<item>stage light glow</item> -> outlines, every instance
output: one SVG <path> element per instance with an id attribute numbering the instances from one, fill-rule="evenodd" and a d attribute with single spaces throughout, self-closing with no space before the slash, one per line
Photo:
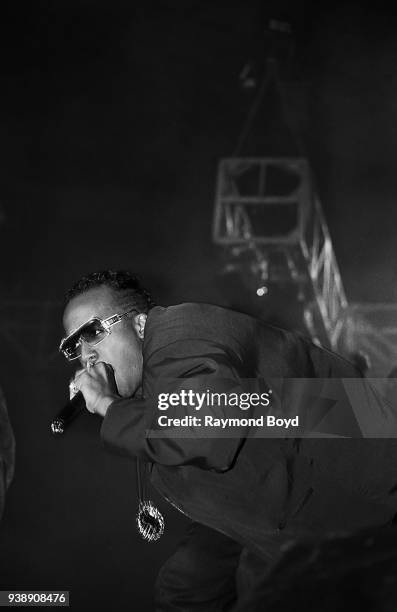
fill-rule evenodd
<path id="1" fill-rule="evenodd" d="M 266 286 L 262 286 L 257 289 L 256 292 L 259 297 L 261 297 L 267 294 L 268 292 L 268 288 Z"/>

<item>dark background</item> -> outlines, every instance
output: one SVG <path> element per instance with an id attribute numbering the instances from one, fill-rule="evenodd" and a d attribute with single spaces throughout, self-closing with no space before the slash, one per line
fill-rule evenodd
<path id="1" fill-rule="evenodd" d="M 104 453 L 98 435 L 100 420 L 85 414 L 62 439 L 51 439 L 47 423 L 65 398 L 70 370 L 55 353 L 61 334 L 61 297 L 70 284 L 85 272 L 103 268 L 129 268 L 143 277 L 159 303 L 168 304 L 189 300 L 229 304 L 219 279 L 220 253 L 210 241 L 217 161 L 232 154 L 253 95 L 240 87 L 239 74 L 249 58 L 261 69 L 265 58 L 265 31 L 270 18 L 286 20 L 293 25 L 295 44 L 294 71 L 306 83 L 307 109 L 303 138 L 326 215 L 347 295 L 350 301 L 394 301 L 397 296 L 397 248 L 395 239 L 397 183 L 397 17 L 378 3 L 370 9 L 359 3 L 269 2 L 256 1 L 155 3 L 66 1 L 2 4 L 0 30 L 0 200 L 5 218 L 0 228 L 0 380 L 5 392 L 17 442 L 16 472 L 0 529 L 0 585 L 2 589 L 70 589 L 72 607 L 82 609 L 92 602 L 96 608 L 151 610 L 153 584 L 158 568 L 173 549 L 186 521 L 163 501 L 158 502 L 169 526 L 161 543 L 149 545 L 140 541 L 135 529 L 136 488 L 134 463 Z"/>

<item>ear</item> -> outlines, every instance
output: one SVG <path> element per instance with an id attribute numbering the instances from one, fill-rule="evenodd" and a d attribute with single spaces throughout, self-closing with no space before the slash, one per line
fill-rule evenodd
<path id="1" fill-rule="evenodd" d="M 135 330 L 139 338 L 142 340 L 144 339 L 144 334 L 145 326 L 147 318 L 147 315 L 143 313 L 140 313 L 134 316 L 134 324 Z"/>

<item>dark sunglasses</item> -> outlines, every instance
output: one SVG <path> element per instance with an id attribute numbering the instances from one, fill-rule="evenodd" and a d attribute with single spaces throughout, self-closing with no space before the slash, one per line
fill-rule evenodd
<path id="1" fill-rule="evenodd" d="M 134 308 L 127 311 L 121 314 L 116 314 L 103 320 L 97 317 L 92 318 L 71 332 L 67 337 L 63 338 L 60 344 L 59 349 L 64 355 L 69 362 L 81 356 L 81 343 L 83 342 L 91 346 L 97 345 L 105 339 L 111 332 L 111 327 L 121 321 L 125 316 L 134 311 L 137 313 L 139 312 Z"/>

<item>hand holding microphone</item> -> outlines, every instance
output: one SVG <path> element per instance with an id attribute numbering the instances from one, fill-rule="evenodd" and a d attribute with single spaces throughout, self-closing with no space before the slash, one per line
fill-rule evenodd
<path id="1" fill-rule="evenodd" d="M 95 365 L 89 362 L 86 369 L 79 370 L 70 384 L 70 400 L 66 405 L 57 415 L 51 423 L 51 430 L 53 434 L 62 434 L 67 426 L 83 411 L 85 407 L 92 413 L 97 413 L 104 417 L 110 404 L 116 399 L 120 398 L 115 380 L 113 369 L 110 365 L 103 362 L 99 362 Z"/>
<path id="2" fill-rule="evenodd" d="M 104 417 L 110 404 L 116 399 L 120 398 L 118 392 L 113 369 L 110 365 L 104 362 L 99 362 L 95 364 L 88 362 L 86 368 L 77 372 L 73 382 L 74 389 L 76 392 L 80 391 L 84 397 L 87 410 L 92 413 L 96 413 Z"/>

